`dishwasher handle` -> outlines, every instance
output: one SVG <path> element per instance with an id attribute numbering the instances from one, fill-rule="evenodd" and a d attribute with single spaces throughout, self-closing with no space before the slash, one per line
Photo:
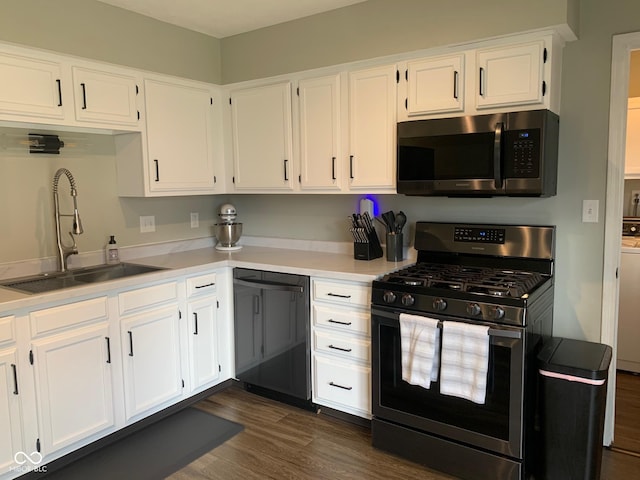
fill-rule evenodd
<path id="1" fill-rule="evenodd" d="M 234 283 L 240 285 L 257 288 L 268 290 L 286 291 L 288 292 L 303 293 L 305 289 L 301 286 L 297 285 L 285 284 L 276 282 L 272 282 L 263 280 L 248 280 L 238 278 L 234 279 Z"/>

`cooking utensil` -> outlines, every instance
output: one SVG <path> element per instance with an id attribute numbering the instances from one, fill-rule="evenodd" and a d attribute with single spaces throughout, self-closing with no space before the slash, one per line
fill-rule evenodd
<path id="1" fill-rule="evenodd" d="M 395 220 L 395 232 L 398 233 L 402 233 L 402 231 L 406 223 L 407 219 L 407 218 L 403 211 L 399 211 L 398 215 L 396 215 Z"/>

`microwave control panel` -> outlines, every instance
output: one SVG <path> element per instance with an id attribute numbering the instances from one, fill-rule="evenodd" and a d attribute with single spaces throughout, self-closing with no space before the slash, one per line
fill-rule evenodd
<path id="1" fill-rule="evenodd" d="M 536 178 L 540 176 L 540 129 L 529 129 L 527 130 L 516 130 L 507 132 L 506 145 L 507 149 L 506 162 L 506 176 L 512 178 Z"/>

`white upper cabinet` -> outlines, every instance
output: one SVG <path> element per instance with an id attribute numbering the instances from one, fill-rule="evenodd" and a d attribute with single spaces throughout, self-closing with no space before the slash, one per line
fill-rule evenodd
<path id="1" fill-rule="evenodd" d="M 361 191 L 395 193 L 395 146 L 396 124 L 396 74 L 397 70 L 395 64 L 349 72 L 349 160 L 348 165 L 350 190 Z"/>
<path id="2" fill-rule="evenodd" d="M 222 192 L 223 186 L 221 143 L 221 129 L 220 96 L 218 90 L 207 84 L 155 76 L 143 79 L 146 116 L 145 127 L 141 133 L 129 133 L 117 135 L 115 139 L 118 188 L 119 196 L 147 196 L 207 195 Z"/>
<path id="3" fill-rule="evenodd" d="M 139 121 L 139 112 L 137 104 L 138 87 L 136 78 L 132 75 L 98 70 L 90 68 L 72 67 L 72 73 L 74 89 L 75 118 L 81 122 L 87 122 L 136 126 Z"/>
<path id="4" fill-rule="evenodd" d="M 65 115 L 62 100 L 72 102 L 71 98 L 63 98 L 62 85 L 62 66 L 60 62 L 41 58 L 32 58 L 8 52 L 0 51 L 0 118 L 10 120 L 17 119 L 22 121 L 24 116 L 33 117 L 43 120 L 48 119 L 63 120 Z"/>
<path id="5" fill-rule="evenodd" d="M 417 115 L 464 111 L 464 53 L 455 55 L 409 61 L 405 72 L 407 85 L 407 93 L 404 108 L 408 117 Z"/>
<path id="6" fill-rule="evenodd" d="M 140 74 L 134 70 L 91 62 L 49 53 L 6 45 L 0 45 L 0 120 L 39 125 L 51 125 L 110 132 L 119 131 L 140 131 L 142 127 L 139 118 L 140 102 L 137 95 Z"/>
<path id="7" fill-rule="evenodd" d="M 299 111 L 300 151 L 300 190 L 319 191 L 339 191 L 342 185 L 343 171 L 342 131 L 341 98 L 341 77 L 340 74 L 301 80 L 298 86 Z"/>
<path id="8" fill-rule="evenodd" d="M 145 80 L 146 119 L 149 157 L 148 167 L 151 173 L 150 188 L 153 192 L 213 193 L 217 179 L 214 172 L 213 125 L 212 119 L 213 103 L 211 92 L 205 88 L 199 88 L 182 84 L 150 80 Z"/>
<path id="9" fill-rule="evenodd" d="M 234 188 L 238 191 L 292 191 L 293 163 L 292 130 L 291 82 L 283 82 L 274 84 L 231 91 L 231 115 L 233 143 Z"/>
<path id="10" fill-rule="evenodd" d="M 541 40 L 528 43 L 509 46 L 502 46 L 494 48 L 480 49 L 476 51 L 477 81 L 476 107 L 479 109 L 505 106 L 510 105 L 520 105 L 541 103 L 547 86 L 544 82 L 544 75 L 543 68 L 546 58 L 545 43 Z"/>

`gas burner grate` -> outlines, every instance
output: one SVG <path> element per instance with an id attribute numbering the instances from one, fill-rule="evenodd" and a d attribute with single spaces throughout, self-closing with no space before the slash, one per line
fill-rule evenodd
<path id="1" fill-rule="evenodd" d="M 529 293 L 544 280 L 543 276 L 536 272 L 531 272 L 504 270 L 456 265 L 423 263 L 411 266 L 388 275 L 382 280 L 391 284 L 397 284 L 420 287 L 441 289 L 466 292 L 496 297 L 510 297 L 519 298 Z"/>

